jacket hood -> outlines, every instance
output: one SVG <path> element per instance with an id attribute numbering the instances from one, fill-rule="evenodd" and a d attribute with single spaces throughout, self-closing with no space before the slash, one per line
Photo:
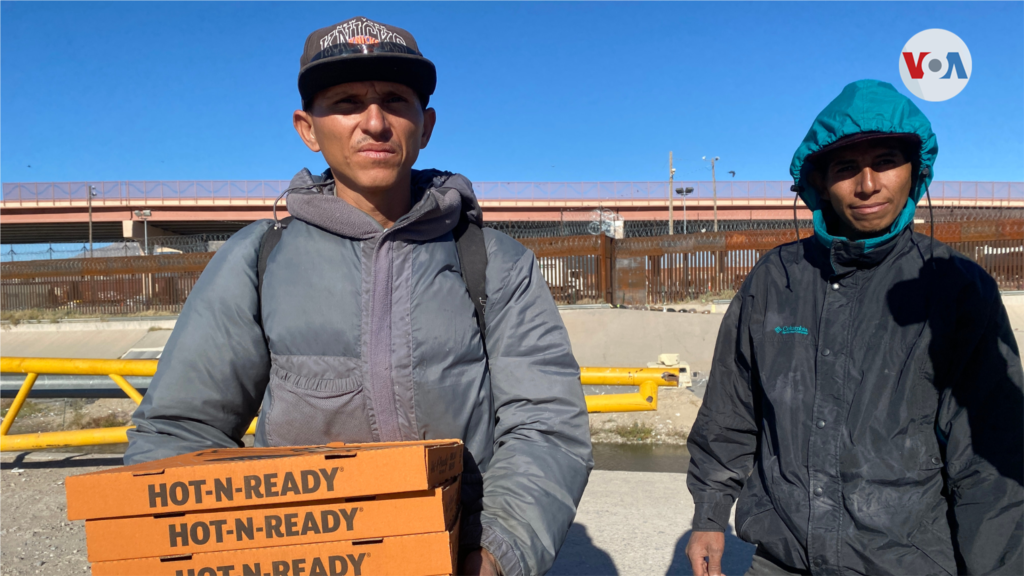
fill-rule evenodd
<path id="1" fill-rule="evenodd" d="M 394 229 L 402 228 L 402 237 L 414 240 L 430 240 L 451 231 L 458 222 L 460 213 L 465 212 L 471 222 L 482 225 L 482 213 L 469 180 L 461 175 L 432 169 L 428 170 L 412 170 L 412 208 L 394 224 Z M 367 214 L 336 196 L 334 180 L 329 168 L 320 176 L 314 176 L 305 168 L 294 176 L 283 196 L 287 196 L 288 212 L 298 219 L 337 234 L 354 239 L 366 239 L 385 232 L 382 226 Z"/>
<path id="2" fill-rule="evenodd" d="M 812 212 L 815 235 L 825 246 L 831 246 L 834 240 L 846 241 L 845 238 L 834 236 L 828 232 L 820 198 L 809 177 L 814 169 L 808 157 L 842 138 L 861 133 L 908 134 L 916 135 L 920 141 L 918 173 L 914 175 L 914 185 L 905 207 L 885 235 L 861 241 L 865 251 L 869 251 L 893 237 L 913 222 L 917 203 L 926 192 L 934 174 L 933 167 L 938 150 L 936 137 L 927 118 L 911 100 L 897 91 L 891 84 L 875 80 L 861 80 L 847 85 L 840 94 L 818 115 L 793 157 L 790 170 L 800 197 Z"/>

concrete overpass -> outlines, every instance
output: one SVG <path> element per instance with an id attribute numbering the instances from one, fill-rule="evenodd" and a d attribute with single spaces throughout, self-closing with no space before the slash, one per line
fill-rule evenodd
<path id="1" fill-rule="evenodd" d="M 3 244 L 78 241 L 87 238 L 89 204 L 87 191 L 93 190 L 92 206 L 93 238 L 99 242 L 142 237 L 142 223 L 132 214 L 136 210 L 150 209 L 149 234 L 154 236 L 233 232 L 255 220 L 271 217 L 273 201 L 287 188 L 288 181 L 137 181 L 4 183 L 0 209 L 0 240 Z M 475 182 L 474 186 L 488 221 L 590 221 L 594 209 L 602 208 L 617 212 L 626 220 L 667 220 L 669 182 Z M 672 188 L 694 188 L 686 198 L 674 195 L 674 219 L 682 221 L 684 210 L 689 219 L 711 220 L 716 196 L 719 220 L 784 219 L 792 218 L 793 196 L 789 181 L 718 181 L 715 191 L 709 181 L 676 181 Z M 934 182 L 930 190 L 935 207 L 1024 208 L 1024 182 Z M 801 204 L 800 218 L 810 217 Z M 283 201 L 278 214 L 288 215 Z"/>

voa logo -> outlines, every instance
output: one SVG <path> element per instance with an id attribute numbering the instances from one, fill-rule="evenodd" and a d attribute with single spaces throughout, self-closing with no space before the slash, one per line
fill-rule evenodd
<path id="1" fill-rule="evenodd" d="M 916 96 L 924 100 L 935 102 L 948 100 L 962 91 L 969 81 L 972 70 L 971 54 L 963 40 L 951 32 L 941 29 L 929 29 L 914 35 L 906 44 L 901 52 L 899 60 L 900 75 L 906 87 Z"/>

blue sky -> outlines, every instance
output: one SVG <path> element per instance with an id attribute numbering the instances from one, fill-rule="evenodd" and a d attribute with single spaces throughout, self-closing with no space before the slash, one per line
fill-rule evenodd
<path id="1" fill-rule="evenodd" d="M 299 103 L 295 84 L 301 47 L 308 32 L 358 14 L 409 29 L 439 71 L 439 87 L 431 102 L 440 116 L 434 138 L 417 165 L 459 171 L 476 181 L 666 180 L 668 150 L 675 152 L 677 179 L 710 179 L 700 156 L 720 155 L 719 175 L 734 169 L 737 180 L 787 179 L 789 159 L 816 113 L 850 81 L 868 77 L 888 81 L 909 96 L 898 75 L 899 52 L 911 35 L 928 28 L 945 28 L 962 37 L 973 56 L 972 80 L 961 94 L 942 104 L 913 99 L 932 120 L 940 144 L 936 180 L 1024 180 L 1024 3 L 441 3 L 1 3 L 0 8 L 0 167 L 3 181 L 170 179 L 288 179 L 304 165 L 318 171 L 326 165 L 302 145 L 291 126 L 290 115 Z"/>

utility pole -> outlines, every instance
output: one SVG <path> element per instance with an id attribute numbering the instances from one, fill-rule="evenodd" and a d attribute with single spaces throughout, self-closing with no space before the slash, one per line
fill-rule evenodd
<path id="1" fill-rule="evenodd" d="M 92 197 L 96 194 L 95 187 L 91 185 L 87 185 L 88 215 L 88 229 L 89 251 L 89 257 L 93 259 L 93 245 L 92 222 Z"/>
<path id="2" fill-rule="evenodd" d="M 714 232 L 718 232 L 717 203 L 717 193 L 715 173 L 715 164 L 720 158 L 716 156 L 710 160 L 712 173 L 713 185 L 713 198 L 714 220 Z M 708 157 L 702 157 L 702 159 L 706 161 Z"/>
<path id="3" fill-rule="evenodd" d="M 669 207 L 668 205 L 669 213 L 669 235 L 674 235 L 673 205 L 674 205 L 673 193 L 674 187 L 673 185 L 674 179 L 673 154 L 670 150 L 669 157 L 669 178 L 668 197 Z"/>

